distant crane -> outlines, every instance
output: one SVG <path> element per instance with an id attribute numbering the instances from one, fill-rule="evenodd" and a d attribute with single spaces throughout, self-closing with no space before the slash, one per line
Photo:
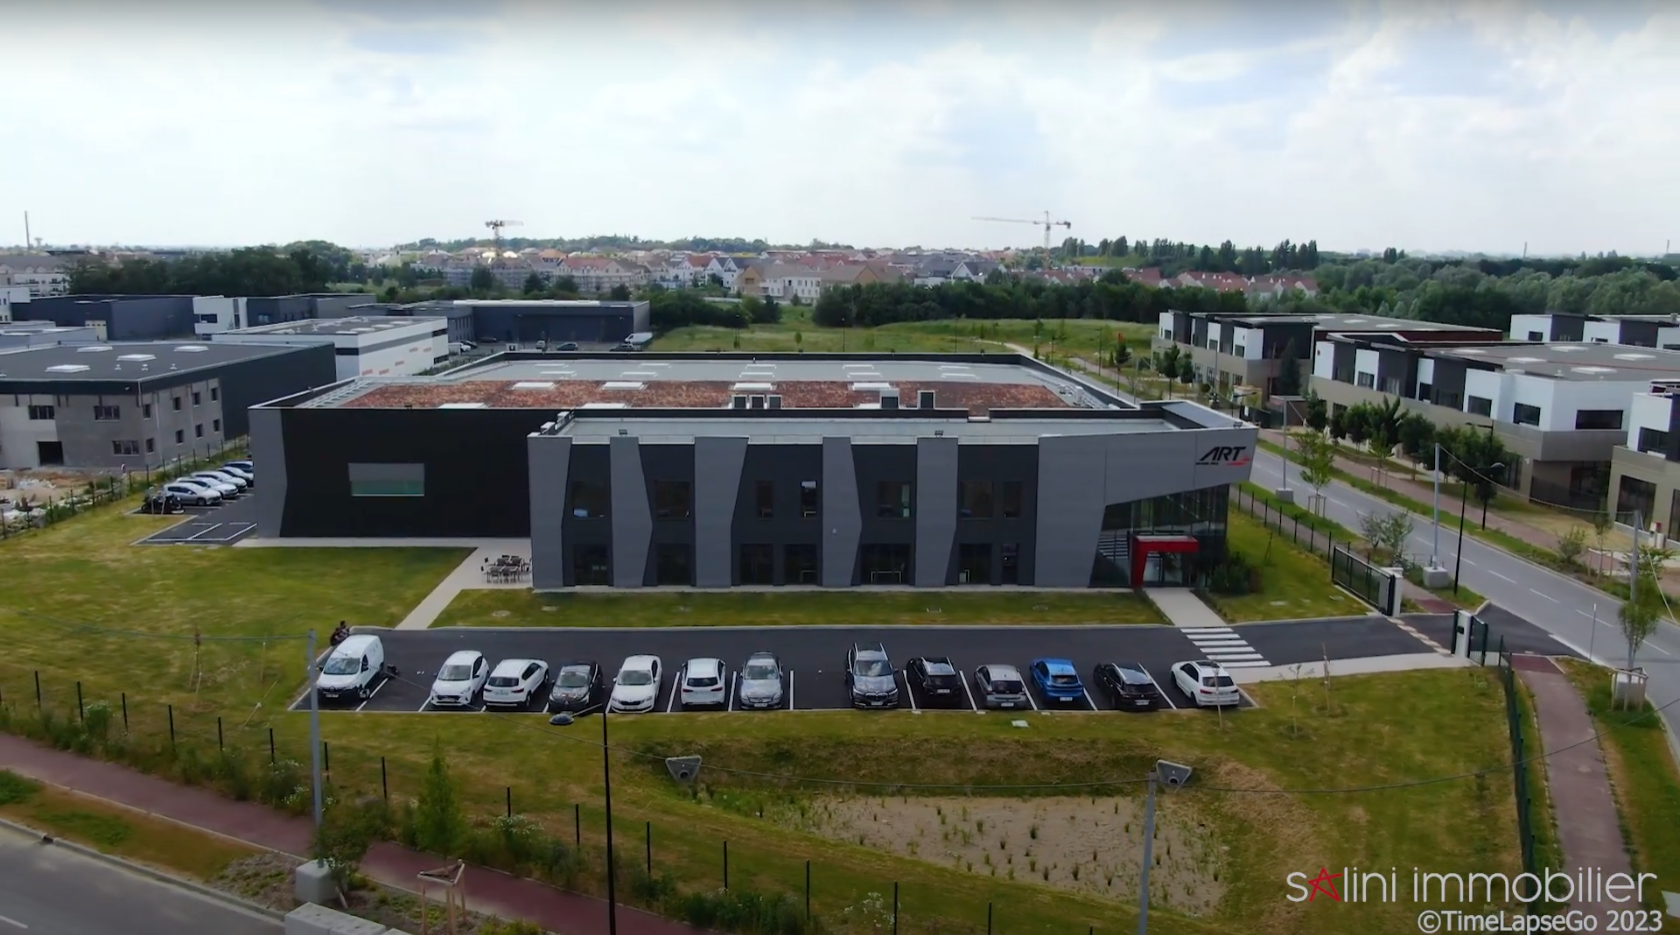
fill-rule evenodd
<path id="1" fill-rule="evenodd" d="M 1050 211 L 1045 211 L 1043 219 L 1016 219 L 992 217 L 976 217 L 971 219 L 982 221 L 1008 223 L 1029 224 L 1042 227 L 1044 231 L 1044 247 L 1047 260 L 1049 255 L 1052 230 L 1055 226 L 1071 229 L 1071 222 L 1063 220 L 1053 220 Z"/>
<path id="2" fill-rule="evenodd" d="M 523 222 L 516 220 L 498 220 L 485 221 L 485 226 L 492 230 L 495 252 L 492 263 L 497 266 L 502 265 L 502 228 L 523 226 Z"/>

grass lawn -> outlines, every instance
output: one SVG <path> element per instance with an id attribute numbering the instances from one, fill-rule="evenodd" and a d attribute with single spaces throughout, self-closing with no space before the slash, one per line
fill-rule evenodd
<path id="1" fill-rule="evenodd" d="M 1368 611 L 1366 605 L 1331 585 L 1329 567 L 1321 558 L 1294 545 L 1287 534 L 1279 535 L 1247 513 L 1234 510 L 1229 515 L 1227 533 L 1230 550 L 1244 556 L 1252 566 L 1260 570 L 1262 587 L 1259 591 L 1242 596 L 1204 595 L 1210 603 L 1227 621 L 1240 622 L 1362 615 Z"/>
<path id="2" fill-rule="evenodd" d="M 980 320 L 955 320 L 897 323 L 874 328 L 826 328 L 813 324 L 808 307 L 783 306 L 783 321 L 774 325 L 755 325 L 746 329 L 694 326 L 676 329 L 660 336 L 649 349 L 660 351 L 765 351 L 854 352 L 1010 353 L 1000 345 L 1012 343 L 1031 349 L 1036 342 L 1046 354 L 1054 340 L 1056 350 L 1094 358 L 1099 346 L 1112 347 L 1114 333 L 1124 333 L 1135 354 L 1140 347 L 1146 350 L 1155 326 L 1149 324 L 1081 319 L 1033 321 L 1024 319 Z"/>
<path id="3" fill-rule="evenodd" d="M 683 592 L 540 594 L 506 589 L 461 591 L 433 626 L 661 627 L 688 626 L 908 625 L 1166 623 L 1152 603 L 1128 591 L 1027 591 L 978 588 L 964 591 L 848 591 L 803 589 L 790 591 L 687 591 Z"/>
<path id="4" fill-rule="evenodd" d="M 127 809 L 0 771 L 0 816 L 26 826 L 110 854 L 204 881 L 212 880 L 234 861 L 261 853 L 256 848 Z"/>
<path id="5" fill-rule="evenodd" d="M 1674 832 L 1675 817 L 1680 816 L 1680 774 L 1659 717 L 1648 703 L 1642 711 L 1611 709 L 1610 669 L 1577 660 L 1564 660 L 1565 671 L 1583 695 L 1600 734 L 1599 743 L 1604 752 L 1635 871 L 1657 874 L 1658 892 L 1646 902 L 1649 908 L 1662 908 L 1661 890 L 1680 891 L 1680 836 Z"/>

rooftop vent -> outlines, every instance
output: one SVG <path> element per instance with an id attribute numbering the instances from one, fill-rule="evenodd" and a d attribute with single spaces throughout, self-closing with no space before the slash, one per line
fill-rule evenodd
<path id="1" fill-rule="evenodd" d="M 1640 353 L 1623 353 L 1614 355 L 1614 359 L 1625 361 L 1634 361 L 1655 359 L 1655 355 Z"/>
<path id="2" fill-rule="evenodd" d="M 543 381 L 521 381 L 512 384 L 512 388 L 518 390 L 546 390 L 555 388 L 555 383 Z"/>
<path id="3" fill-rule="evenodd" d="M 1459 353 L 1467 355 L 1486 355 L 1486 350 L 1479 348 L 1459 348 Z"/>
<path id="4" fill-rule="evenodd" d="M 1613 368 L 1594 366 L 1571 367 L 1572 371 L 1578 373 L 1586 375 L 1601 375 L 1618 372 Z"/>
<path id="5" fill-rule="evenodd" d="M 1514 363 L 1530 364 L 1539 363 L 1545 363 L 1544 359 L 1532 357 L 1513 357 L 1508 359 L 1509 362 Z"/>
<path id="6" fill-rule="evenodd" d="M 755 391 L 762 392 L 774 389 L 774 384 L 763 382 L 741 382 L 733 385 L 732 390 L 738 392 L 751 392 Z"/>
<path id="7" fill-rule="evenodd" d="M 78 353 L 84 353 L 107 352 L 114 349 L 110 346 L 106 345 L 90 345 L 77 348 Z M 15 332 L 19 334 L 24 332 Z"/>
<path id="8" fill-rule="evenodd" d="M 900 408 L 900 399 L 899 394 L 895 391 L 889 392 L 882 392 L 880 398 L 881 408 L 895 410 Z"/>
<path id="9" fill-rule="evenodd" d="M 208 346 L 195 344 L 188 344 L 186 345 L 181 345 L 175 348 L 176 352 L 193 353 L 204 352 L 208 350 Z"/>
<path id="10" fill-rule="evenodd" d="M 46 367 L 46 372 L 55 373 L 75 373 L 88 371 L 91 368 L 87 365 L 77 364 L 59 364 Z"/>
<path id="11" fill-rule="evenodd" d="M 920 390 L 918 394 L 918 408 L 931 410 L 936 408 L 936 391 L 932 390 Z"/>
<path id="12" fill-rule="evenodd" d="M 893 390 L 893 386 L 887 383 L 871 382 L 859 382 L 852 383 L 850 389 L 854 392 L 885 392 Z"/>
<path id="13" fill-rule="evenodd" d="M 630 381 L 607 381 L 602 384 L 601 388 L 607 390 L 640 390 L 645 388 L 646 384 L 642 382 Z"/>
<path id="14" fill-rule="evenodd" d="M 782 407 L 782 396 L 778 394 L 771 394 L 766 397 L 767 408 L 773 410 L 780 410 Z"/>
<path id="15" fill-rule="evenodd" d="M 135 353 L 120 355 L 117 359 L 121 361 L 128 361 L 135 362 L 148 361 L 156 359 L 154 354 Z"/>
<path id="16" fill-rule="evenodd" d="M 742 410 L 748 408 L 749 396 L 742 394 L 736 394 L 731 397 L 731 409 Z"/>
<path id="17" fill-rule="evenodd" d="M 622 409 L 627 408 L 627 404 L 620 402 L 590 402 L 584 404 L 582 408 L 587 409 Z M 625 430 L 620 430 L 620 434 L 626 434 Z"/>
<path id="18" fill-rule="evenodd" d="M 482 402 L 455 402 L 441 404 L 436 408 L 443 409 L 483 409 L 487 408 L 487 404 Z"/>
<path id="19" fill-rule="evenodd" d="M 766 409 L 766 397 L 763 395 L 753 395 L 749 397 L 749 409 Z"/>
<path id="20" fill-rule="evenodd" d="M 1562 352 L 1567 353 L 1583 351 L 1585 348 L 1578 345 L 1555 345 L 1550 349 L 1556 352 Z"/>

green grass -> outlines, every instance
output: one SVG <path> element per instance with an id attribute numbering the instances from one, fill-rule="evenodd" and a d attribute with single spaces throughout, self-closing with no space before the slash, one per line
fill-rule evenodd
<path id="1" fill-rule="evenodd" d="M 1165 623 L 1153 604 L 1130 592 L 1088 591 L 1029 591 L 977 588 L 970 590 L 853 591 L 849 590 L 719 591 L 547 594 L 507 590 L 467 590 L 460 593 L 433 626 L 650 627 L 689 626 L 911 625 Z"/>
<path id="2" fill-rule="evenodd" d="M 812 323 L 809 307 L 782 306 L 783 320 L 776 325 L 755 325 L 745 329 L 697 326 L 675 329 L 659 337 L 649 349 L 660 351 L 721 351 L 838 352 L 1011 353 L 1003 345 L 1012 343 L 1030 349 L 1036 345 L 1047 355 L 1053 341 L 1057 350 L 1090 359 L 1096 357 L 1099 346 L 1112 348 L 1115 333 L 1124 333 L 1134 353 L 1146 353 L 1154 327 L 1148 324 L 1081 319 L 1033 321 L 1024 319 L 980 320 L 952 320 L 896 323 L 873 328 L 824 328 Z"/>
<path id="3" fill-rule="evenodd" d="M 1662 909 L 1661 891 L 1680 891 L 1680 836 L 1674 833 L 1675 816 L 1680 816 L 1680 775 L 1660 717 L 1648 702 L 1641 710 L 1615 710 L 1611 704 L 1611 669 L 1578 660 L 1563 660 L 1564 669 L 1587 702 L 1605 756 L 1634 870 L 1657 875 L 1657 886 L 1646 890 L 1648 908 Z"/>
<path id="4" fill-rule="evenodd" d="M 1294 545 L 1287 534 L 1279 535 L 1246 512 L 1234 511 L 1229 515 L 1227 531 L 1229 549 L 1245 557 L 1261 574 L 1261 590 L 1244 596 L 1206 595 L 1207 600 L 1222 617 L 1231 622 L 1242 622 L 1363 615 L 1369 608 L 1331 584 L 1328 564 L 1321 558 Z"/>

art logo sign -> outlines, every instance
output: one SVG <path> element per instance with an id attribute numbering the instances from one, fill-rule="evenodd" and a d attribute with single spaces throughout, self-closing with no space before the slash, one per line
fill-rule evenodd
<path id="1" fill-rule="evenodd" d="M 1196 462 L 1196 466 L 1216 466 L 1239 467 L 1249 465 L 1253 457 L 1248 453 L 1248 446 L 1216 446 L 1207 450 Z"/>

